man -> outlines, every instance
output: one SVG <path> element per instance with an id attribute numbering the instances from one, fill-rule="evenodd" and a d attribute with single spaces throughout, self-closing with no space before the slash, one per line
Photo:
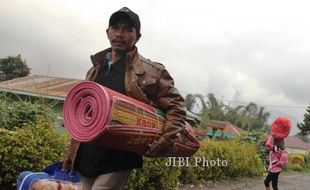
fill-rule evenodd
<path id="1" fill-rule="evenodd" d="M 112 14 L 109 20 L 109 26 L 106 32 L 111 45 L 111 48 L 102 51 L 90 57 L 94 66 L 87 73 L 86 80 L 94 81 L 113 90 L 149 104 L 164 111 L 166 119 L 164 133 L 159 140 L 151 145 L 149 151 L 145 153 L 146 156 L 151 157 L 165 156 L 169 151 L 175 142 L 178 136 L 183 133 L 185 125 L 184 121 L 186 113 L 184 101 L 178 91 L 174 86 L 174 81 L 162 64 L 156 63 L 142 57 L 139 53 L 135 45 L 139 40 L 141 36 L 140 29 L 140 21 L 138 15 L 129 9 L 125 7 L 120 10 Z M 135 153 L 97 146 L 93 144 L 81 143 L 72 140 L 65 152 L 64 157 L 63 169 L 71 170 L 73 166 L 80 172 L 82 185 L 84 190 L 119 189 L 124 189 L 130 172 L 134 168 L 138 168 L 142 167 L 142 156 Z"/>

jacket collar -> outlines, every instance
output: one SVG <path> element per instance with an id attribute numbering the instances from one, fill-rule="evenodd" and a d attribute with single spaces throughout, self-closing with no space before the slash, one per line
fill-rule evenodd
<path id="1" fill-rule="evenodd" d="M 107 53 L 113 51 L 111 50 L 113 49 L 110 48 L 106 49 L 95 54 L 96 55 L 91 55 L 91 57 L 90 57 L 94 67 L 96 68 L 98 67 L 105 66 L 107 64 L 106 59 L 106 55 Z"/>
<path id="2" fill-rule="evenodd" d="M 139 58 L 143 56 L 139 55 L 137 47 L 135 47 L 134 50 L 131 51 L 127 53 L 127 65 L 128 69 L 133 69 L 133 71 L 137 74 L 141 74 L 145 72 L 145 70 L 142 65 L 139 59 Z M 106 55 L 107 53 L 113 51 L 111 50 L 113 49 L 109 48 L 94 54 L 96 55 L 91 55 L 91 60 L 95 68 L 103 67 L 107 64 L 106 59 Z"/>

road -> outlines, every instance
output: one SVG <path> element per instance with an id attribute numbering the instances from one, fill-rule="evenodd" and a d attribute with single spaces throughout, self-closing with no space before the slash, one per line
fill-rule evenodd
<path id="1" fill-rule="evenodd" d="M 178 190 L 261 190 L 265 189 L 263 182 L 265 178 L 266 177 L 259 177 L 255 178 L 245 178 L 233 180 L 228 180 L 222 181 L 218 183 L 212 183 L 204 185 L 196 186 L 189 186 L 181 188 L 178 188 Z M 279 183 L 278 188 L 282 190 L 309 190 L 310 188 L 310 173 L 291 172 L 293 173 L 281 173 L 279 177 Z"/>

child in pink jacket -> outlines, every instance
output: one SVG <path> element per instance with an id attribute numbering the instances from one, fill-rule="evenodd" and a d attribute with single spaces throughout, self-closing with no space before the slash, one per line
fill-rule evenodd
<path id="1" fill-rule="evenodd" d="M 288 162 L 288 157 L 286 153 L 284 151 L 285 147 L 283 139 L 287 137 L 290 131 L 291 125 L 291 124 L 290 120 L 284 117 L 278 117 L 273 123 L 271 129 L 271 136 L 268 137 L 266 144 L 266 148 L 270 151 L 269 156 L 269 163 L 268 172 L 269 172 L 264 182 L 266 189 L 266 190 L 270 190 L 270 182 L 272 182 L 272 184 L 273 190 L 278 190 L 278 179 L 280 172 L 281 174 L 282 169 Z"/>
<path id="2" fill-rule="evenodd" d="M 282 139 L 274 139 L 274 137 L 273 136 L 269 136 L 267 140 L 266 147 L 270 152 L 269 155 L 269 163 L 268 172 L 269 172 L 264 182 L 266 189 L 266 190 L 270 190 L 269 182 L 273 182 L 272 183 L 273 190 L 278 190 L 278 177 L 282 170 L 282 167 L 286 165 L 288 163 L 288 159 L 287 155 L 284 151 L 284 140 Z"/>

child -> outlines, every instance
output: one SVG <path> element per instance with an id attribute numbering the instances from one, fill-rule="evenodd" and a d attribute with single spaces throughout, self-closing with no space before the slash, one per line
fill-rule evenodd
<path id="1" fill-rule="evenodd" d="M 288 159 L 287 155 L 284 151 L 285 148 L 283 139 L 287 137 L 290 131 L 291 127 L 291 123 L 289 119 L 284 117 L 278 117 L 273 123 L 271 127 L 271 136 L 268 137 L 266 144 L 266 148 L 270 151 L 269 156 L 269 163 L 268 172 L 269 172 L 264 182 L 266 189 L 266 190 L 270 190 L 270 182 L 272 182 L 272 184 L 273 190 L 278 190 L 278 179 L 279 175 L 281 172 L 283 167 L 288 163 Z"/>

